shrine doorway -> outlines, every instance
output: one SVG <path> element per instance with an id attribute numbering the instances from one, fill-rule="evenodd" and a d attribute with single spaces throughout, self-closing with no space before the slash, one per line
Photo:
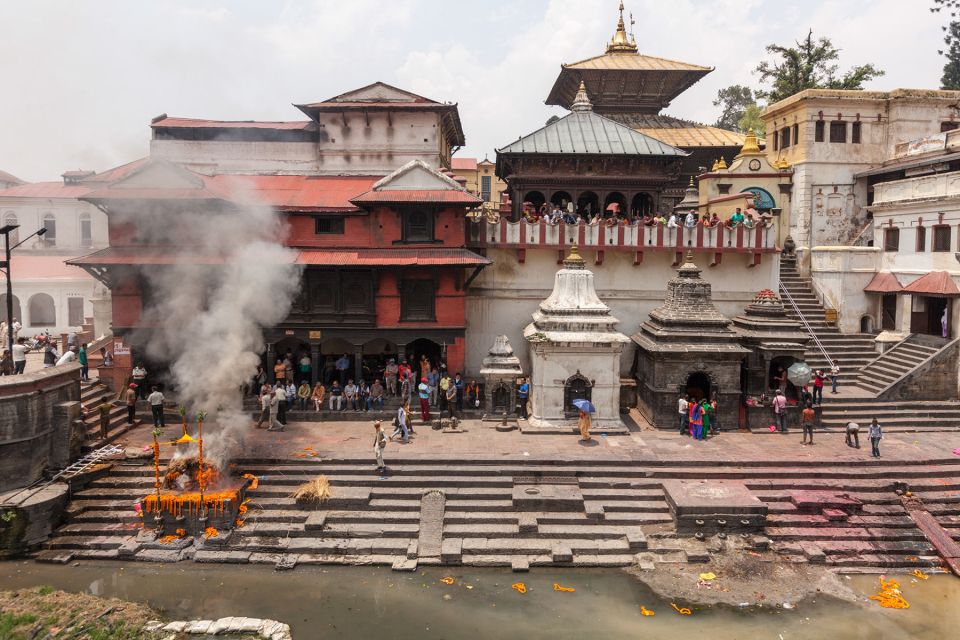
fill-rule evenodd
<path id="1" fill-rule="evenodd" d="M 591 381 L 581 374 L 579 369 L 575 374 L 567 379 L 564 386 L 564 412 L 566 417 L 573 417 L 579 415 L 579 409 L 572 402 L 579 399 L 592 400 L 592 385 Z"/>
<path id="2" fill-rule="evenodd" d="M 693 400 L 698 402 L 705 399 L 710 399 L 711 395 L 712 387 L 710 379 L 706 373 L 697 371 L 688 375 L 686 386 L 686 392 Z"/>
<path id="3" fill-rule="evenodd" d="M 492 412 L 496 415 L 511 413 L 513 408 L 510 401 L 511 393 L 507 385 L 501 380 L 493 390 L 491 396 Z"/>
<path id="4" fill-rule="evenodd" d="M 598 195 L 592 191 L 585 191 L 580 194 L 577 203 L 577 209 L 580 214 L 586 216 L 592 216 L 597 214 L 600 208 Z"/>
<path id="5" fill-rule="evenodd" d="M 654 213 L 654 199 L 651 194 L 644 192 L 635 194 L 631 203 L 631 214 L 641 216 Z"/>
<path id="6" fill-rule="evenodd" d="M 428 371 L 423 370 L 428 366 L 437 368 L 439 373 L 445 366 L 442 362 L 442 350 L 441 345 L 428 339 L 420 338 L 411 342 L 406 345 L 406 359 L 415 373 L 417 382 L 425 376 Z M 424 364 L 425 359 L 428 364 Z M 451 376 L 455 372 L 450 372 Z"/>

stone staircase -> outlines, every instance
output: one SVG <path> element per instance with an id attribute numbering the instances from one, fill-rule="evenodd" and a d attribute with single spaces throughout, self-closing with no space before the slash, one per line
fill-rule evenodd
<path id="1" fill-rule="evenodd" d="M 66 522 L 38 555 L 38 560 L 68 562 L 76 558 L 214 562 L 265 563 L 287 569 L 298 564 L 378 564 L 404 571 L 431 564 L 511 567 L 521 571 L 531 566 L 654 566 L 679 562 L 706 562 L 720 550 L 764 552 L 768 549 L 787 560 L 875 570 L 938 566 L 941 560 L 900 504 L 893 481 L 905 482 L 956 540 L 960 540 L 959 465 L 955 459 L 887 464 L 869 460 L 839 467 L 815 462 L 792 466 L 766 462 L 737 466 L 708 462 L 639 464 L 627 461 L 570 461 L 539 459 L 500 462 L 440 460 L 395 460 L 387 477 L 374 473 L 368 460 L 335 460 L 310 462 L 238 461 L 238 468 L 260 477 L 244 525 L 227 535 L 203 541 L 189 539 L 166 546 L 140 530 L 142 522 L 132 507 L 136 500 L 154 489 L 150 464 L 118 463 L 109 474 L 73 494 Z M 663 488 L 664 480 L 679 478 L 742 483 L 769 508 L 765 531 L 699 538 L 677 535 Z M 289 496 L 296 486 L 322 473 L 331 481 L 332 497 L 320 510 L 302 510 Z M 851 508 L 826 508 L 842 493 Z M 810 495 L 820 496 L 821 507 L 810 510 Z M 445 499 L 431 502 L 424 495 L 440 491 Z"/>
<path id="2" fill-rule="evenodd" d="M 881 392 L 939 351 L 941 347 L 934 344 L 925 344 L 917 341 L 911 336 L 891 348 L 861 369 L 856 381 L 858 386 L 876 395 Z"/>
<path id="3" fill-rule="evenodd" d="M 89 382 L 81 382 L 80 400 L 86 412 L 86 416 L 83 420 L 85 427 L 85 435 L 83 447 L 87 451 L 101 447 L 114 441 L 139 423 L 139 421 L 133 425 L 128 424 L 126 408 L 118 404 L 110 411 L 110 426 L 106 438 L 101 438 L 99 409 L 107 396 L 113 401 L 117 396 L 104 385 L 96 381 Z"/>
<path id="4" fill-rule="evenodd" d="M 960 429 L 960 402 L 954 400 L 944 401 L 880 401 L 868 398 L 845 397 L 842 393 L 837 395 L 826 395 L 821 410 L 821 420 L 820 425 L 828 430 L 843 430 L 848 422 L 855 422 L 862 426 L 861 437 L 865 437 L 865 428 L 875 416 L 878 420 L 885 432 L 940 431 Z"/>
<path id="5" fill-rule="evenodd" d="M 827 323 L 824 308 L 813 290 L 810 279 L 802 277 L 797 270 L 795 260 L 781 257 L 780 282 L 787 290 L 827 353 L 840 366 L 839 385 L 845 387 L 855 384 L 859 370 L 877 357 L 873 336 L 869 334 L 842 334 L 838 328 Z M 814 370 L 819 369 L 829 372 L 830 363 L 812 340 L 805 354 L 805 360 Z M 801 322 L 800 316 L 786 298 L 784 304 L 788 317 Z"/>

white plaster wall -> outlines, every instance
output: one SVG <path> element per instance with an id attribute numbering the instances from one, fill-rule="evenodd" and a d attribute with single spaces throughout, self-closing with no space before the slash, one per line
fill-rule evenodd
<path id="1" fill-rule="evenodd" d="M 56 221 L 56 247 L 40 246 L 36 239 L 31 239 L 17 249 L 17 253 L 27 252 L 62 253 L 77 257 L 108 246 L 107 215 L 91 204 L 75 199 L 21 198 L 0 197 L 0 221 L 5 221 L 8 214 L 14 214 L 20 227 L 17 231 L 19 238 L 25 238 L 39 229 L 46 214 L 52 214 Z M 91 234 L 92 244 L 88 247 L 81 247 L 81 214 L 89 215 L 91 223 Z"/>
<path id="2" fill-rule="evenodd" d="M 592 417 L 593 424 L 598 427 L 621 423 L 618 411 L 620 404 L 620 387 L 621 351 L 624 345 L 619 343 L 610 345 L 605 352 L 589 345 L 559 345 L 540 343 L 535 346 L 534 364 L 531 377 L 532 386 L 531 393 L 533 408 L 530 422 L 536 426 L 547 426 L 575 422 L 565 417 L 563 403 L 565 381 L 578 372 L 592 382 L 591 400 L 598 410 Z M 617 412 L 611 415 L 605 411 Z"/>
<path id="3" fill-rule="evenodd" d="M 91 277 L 87 279 L 50 279 L 44 280 L 18 279 L 15 272 L 13 287 L 14 296 L 19 300 L 23 327 L 20 334 L 23 337 L 30 337 L 47 329 L 52 335 L 70 330 L 67 298 L 80 297 L 84 299 L 84 318 L 93 317 L 93 306 L 91 302 L 97 282 Z M 53 297 L 56 316 L 56 327 L 38 327 L 32 324 L 29 308 L 29 300 L 38 293 L 44 293 Z M 5 282 L 0 279 L 0 286 L 5 286 Z"/>
<path id="4" fill-rule="evenodd" d="M 309 142 L 259 142 L 237 141 L 198 141 L 153 139 L 150 143 L 150 156 L 185 165 L 203 173 L 315 174 L 319 169 L 316 144 Z"/>
<path id="5" fill-rule="evenodd" d="M 865 315 L 871 316 L 875 327 L 881 326 L 875 297 L 864 293 L 863 289 L 875 275 L 881 260 L 881 250 L 876 247 L 814 247 L 811 251 L 811 269 L 814 280 L 821 293 L 824 307 L 838 309 L 838 325 L 842 333 L 860 333 L 860 320 Z"/>
<path id="6" fill-rule="evenodd" d="M 507 335 L 526 372 L 531 372 L 528 346 L 522 336 L 523 329 L 531 320 L 531 315 L 552 290 L 556 272 L 559 268 L 556 251 L 527 249 L 525 264 L 518 263 L 515 249 L 489 249 L 488 256 L 494 263 L 486 268 L 467 291 L 466 305 L 467 331 L 466 365 L 468 377 L 478 375 L 481 362 L 498 334 Z M 597 293 L 619 321 L 617 330 L 629 336 L 637 332 L 652 310 L 663 304 L 667 281 L 676 275 L 676 268 L 672 266 L 673 253 L 646 252 L 642 264 L 634 266 L 632 253 L 607 251 L 602 265 L 594 264 L 595 252 L 582 250 L 588 267 L 594 274 Z M 742 312 L 759 290 L 778 287 L 779 256 L 764 254 L 761 266 L 746 268 L 747 254 L 725 254 L 720 265 L 708 268 L 708 254 L 694 254 L 694 261 L 703 268 L 702 277 L 712 284 L 713 300 L 721 312 L 729 318 Z M 620 363 L 621 374 L 627 374 L 632 364 L 633 348 L 628 344 Z"/>

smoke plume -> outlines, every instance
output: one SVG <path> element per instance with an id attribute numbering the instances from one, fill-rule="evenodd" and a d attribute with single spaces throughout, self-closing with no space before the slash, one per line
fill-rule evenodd
<path id="1" fill-rule="evenodd" d="M 249 204 L 233 207 L 155 211 L 148 205 L 136 213 L 137 235 L 176 258 L 173 264 L 142 269 L 150 293 L 143 310 L 143 325 L 149 329 L 134 337 L 134 342 L 144 343 L 150 361 L 169 363 L 170 376 L 180 404 L 186 408 L 191 423 L 199 411 L 205 411 L 204 450 L 215 464 L 223 466 L 242 444 L 243 434 L 250 426 L 250 417 L 243 412 L 241 386 L 254 376 L 264 345 L 262 328 L 280 323 L 287 315 L 299 285 L 300 271 L 294 260 L 296 253 L 282 245 L 287 231 L 275 211 L 268 207 Z M 245 199 L 236 184 L 237 200 Z"/>

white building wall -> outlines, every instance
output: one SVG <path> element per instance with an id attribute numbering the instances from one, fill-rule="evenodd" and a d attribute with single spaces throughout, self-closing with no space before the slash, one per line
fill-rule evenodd
<path id="1" fill-rule="evenodd" d="M 467 330 L 466 358 L 468 377 L 477 375 L 481 362 L 498 334 L 507 335 L 526 372 L 530 372 L 529 346 L 521 333 L 538 306 L 551 292 L 558 267 L 556 251 L 527 249 L 525 263 L 519 263 L 514 249 L 491 249 L 486 254 L 494 263 L 486 268 L 467 291 L 466 304 Z M 595 252 L 580 250 L 595 278 L 596 291 L 619 321 L 617 330 L 629 336 L 637 332 L 652 310 L 663 304 L 666 282 L 677 274 L 672 264 L 673 253 L 646 252 L 642 264 L 633 266 L 633 253 L 607 251 L 602 265 L 594 264 Z M 694 253 L 694 261 L 703 267 L 702 277 L 711 283 L 714 301 L 720 311 L 729 318 L 741 313 L 758 291 L 768 288 L 776 290 L 779 270 L 779 256 L 765 254 L 760 266 L 747 268 L 747 254 L 725 254 L 720 265 L 709 267 L 710 255 Z M 621 374 L 626 375 L 632 367 L 634 348 L 627 344 L 620 362 Z"/>

